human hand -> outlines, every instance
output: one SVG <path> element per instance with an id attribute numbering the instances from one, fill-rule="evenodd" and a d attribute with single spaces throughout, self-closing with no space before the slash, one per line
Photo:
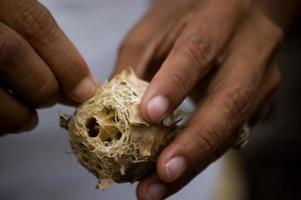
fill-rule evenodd
<path id="1" fill-rule="evenodd" d="M 242 123 L 250 120 L 268 104 L 280 80 L 280 74 L 276 65 L 271 61 L 283 37 L 283 31 L 253 5 L 245 0 L 224 0 L 220 1 L 206 0 L 202 1 L 192 0 L 183 1 L 165 0 L 159 0 L 128 34 L 120 49 L 117 65 L 114 74 L 126 67 L 133 67 L 138 76 L 151 81 L 142 101 L 141 106 L 141 111 L 145 119 L 154 123 L 159 123 L 181 103 L 185 97 L 190 96 L 198 103 L 197 112 L 173 142 L 163 150 L 157 161 L 157 173 L 141 180 L 137 188 L 137 195 L 139 199 L 161 199 L 170 195 L 181 189 L 196 175 L 233 145 L 237 137 L 237 129 Z"/>
<path id="2" fill-rule="evenodd" d="M 87 66 L 77 50 L 60 29 L 51 15 L 37 0 L 1 0 L 0 3 L 0 135 L 6 133 L 19 132 L 32 129 L 37 123 L 37 116 L 36 109 L 38 108 L 51 106 L 60 99 L 67 99 L 73 102 L 83 102 L 94 94 L 96 87 L 96 83 L 89 71 Z"/>

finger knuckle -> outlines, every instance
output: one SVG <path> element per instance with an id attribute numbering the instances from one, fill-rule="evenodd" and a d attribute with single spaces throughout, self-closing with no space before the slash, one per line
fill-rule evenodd
<path id="1" fill-rule="evenodd" d="M 123 41 L 119 47 L 118 52 L 118 54 L 120 54 L 125 50 L 138 52 L 143 50 L 144 49 L 144 45 L 143 41 L 138 39 L 140 37 L 136 37 L 135 35 L 130 35 L 126 37 Z"/>
<path id="2" fill-rule="evenodd" d="M 279 69 L 280 68 L 275 68 L 273 74 L 273 82 L 275 87 L 278 87 L 281 81 L 282 77 L 281 73 Z"/>
<path id="3" fill-rule="evenodd" d="M 284 36 L 284 31 L 277 25 L 261 13 L 257 12 L 254 12 L 253 14 L 257 20 L 256 23 L 256 25 L 258 29 L 257 34 L 259 38 L 266 47 L 269 53 L 273 53 L 283 40 Z"/>
<path id="4" fill-rule="evenodd" d="M 7 73 L 11 70 L 10 66 L 16 59 L 20 54 L 23 46 L 21 41 L 16 37 L 14 37 L 10 34 L 8 32 L 4 32 L 0 31 L 0 69 L 1 73 Z M 0 24 L 0 30 L 2 26 Z"/>
<path id="5" fill-rule="evenodd" d="M 200 152 L 205 152 L 207 153 L 203 155 L 207 156 L 201 160 L 203 160 L 209 162 L 210 162 L 210 160 L 215 158 L 216 147 L 215 144 L 212 139 L 208 139 L 206 136 L 202 136 L 198 138 L 197 143 L 197 147 L 198 147 Z M 213 135 L 213 136 L 217 134 L 211 132 L 209 133 Z"/>
<path id="6" fill-rule="evenodd" d="M 202 132 L 195 138 L 195 142 L 196 146 L 195 145 L 194 150 L 198 152 L 199 158 L 196 160 L 197 164 L 192 164 L 192 166 L 195 166 L 194 171 L 197 172 L 203 169 L 212 162 L 220 157 L 224 152 L 224 147 L 226 143 L 222 137 L 223 130 L 219 129 L 219 127 L 214 128 L 210 128 L 208 127 L 207 129 L 203 127 Z"/>
<path id="7" fill-rule="evenodd" d="M 261 35 L 263 40 L 264 41 L 266 46 L 268 50 L 268 52 L 274 53 L 275 49 L 279 46 L 283 39 L 284 35 L 283 30 L 275 25 L 273 24 L 272 23 L 269 30 L 263 30 Z"/>
<path id="8" fill-rule="evenodd" d="M 270 78 L 269 88 L 267 92 L 270 96 L 274 94 L 278 88 L 280 84 L 281 80 L 281 74 L 279 69 L 277 68 L 273 68 L 275 69 L 272 69 L 271 77 Z"/>
<path id="9" fill-rule="evenodd" d="M 27 130 L 35 128 L 37 124 L 37 121 L 33 119 L 35 117 L 31 112 L 27 110 L 24 110 L 20 111 L 20 110 L 16 112 L 16 117 L 9 116 L 11 117 L 0 115 L 0 134 L 4 134 L 11 133 L 19 132 L 20 130 L 24 130 L 25 127 Z M 4 110 L 2 109 L 0 109 L 0 110 Z M 6 105 L 1 105 L 4 106 Z"/>
<path id="10" fill-rule="evenodd" d="M 18 1 L 15 6 L 16 14 L 16 18 L 15 22 L 16 24 L 16 28 L 20 34 L 27 38 L 42 40 L 40 39 L 46 39 L 48 34 L 54 29 L 55 25 L 55 21 L 48 10 L 43 6 L 41 4 L 34 0 L 21 0 L 23 1 Z"/>
<path id="11" fill-rule="evenodd" d="M 201 36 L 197 34 L 193 34 L 191 35 L 183 38 L 179 45 L 179 48 L 184 48 L 185 51 L 193 64 L 192 63 L 192 67 L 194 67 L 198 69 L 199 70 L 208 70 L 208 66 L 213 62 L 215 55 L 215 49 L 213 43 L 213 42 L 210 38 L 210 37 Z"/>
<path id="12" fill-rule="evenodd" d="M 88 67 L 87 67 L 85 62 L 81 57 L 70 55 L 70 57 L 65 57 L 64 59 L 60 59 L 62 60 L 55 69 L 59 83 L 61 86 L 64 92 L 69 92 L 76 87 L 81 80 L 85 77 L 88 76 L 89 72 Z"/>
<path id="13" fill-rule="evenodd" d="M 237 12 L 239 11 L 239 12 L 243 14 L 247 12 L 250 8 L 251 5 L 249 1 L 247 0 L 229 0 L 231 1 L 226 0 L 229 5 L 230 5 L 232 9 L 230 10 L 233 10 Z"/>
<path id="14" fill-rule="evenodd" d="M 272 24 L 273 29 L 272 31 L 271 40 L 273 44 L 274 42 L 274 46 L 279 46 L 279 44 L 283 41 L 284 35 L 284 31 L 279 27 L 274 24 Z"/>
<path id="15" fill-rule="evenodd" d="M 248 111 L 249 111 L 252 101 L 253 98 L 254 100 L 254 96 L 251 88 L 246 89 L 241 87 L 237 87 L 224 92 L 223 99 L 224 103 L 224 107 L 230 118 L 232 123 L 234 123 L 233 126 L 234 126 L 240 123 L 246 119 Z"/>
<path id="16" fill-rule="evenodd" d="M 179 90 L 180 91 L 185 91 L 185 93 L 189 92 L 191 89 L 192 85 L 192 81 L 191 72 L 188 70 L 186 70 L 179 66 L 175 65 L 173 68 L 172 74 L 171 72 L 170 74 L 171 82 L 175 84 L 174 86 L 176 86 Z"/>

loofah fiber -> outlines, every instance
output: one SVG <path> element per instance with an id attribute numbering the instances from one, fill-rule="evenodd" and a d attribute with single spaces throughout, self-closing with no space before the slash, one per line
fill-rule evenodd
<path id="1" fill-rule="evenodd" d="M 103 189 L 114 183 L 131 182 L 135 181 L 144 175 L 155 166 L 156 159 L 161 150 L 168 144 L 175 135 L 177 127 L 172 115 L 168 118 L 173 122 L 166 125 L 149 125 L 142 117 L 139 111 L 139 107 L 143 95 L 149 83 L 137 78 L 131 69 L 127 69 L 117 75 L 110 81 L 105 83 L 90 100 L 78 107 L 75 112 L 73 118 L 61 113 L 61 126 L 68 129 L 70 137 L 70 143 L 73 151 L 78 159 L 78 161 L 99 179 L 98 188 Z"/>

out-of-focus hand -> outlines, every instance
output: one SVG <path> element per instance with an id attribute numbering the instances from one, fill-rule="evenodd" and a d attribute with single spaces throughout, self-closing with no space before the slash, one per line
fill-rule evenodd
<path id="1" fill-rule="evenodd" d="M 188 96 L 193 97 L 198 105 L 197 111 L 187 125 L 169 146 L 165 148 L 158 158 L 156 174 L 152 175 L 141 180 L 137 189 L 137 195 L 139 199 L 161 199 L 174 193 L 183 187 L 196 175 L 233 145 L 237 137 L 237 129 L 242 123 L 250 120 L 268 104 L 272 95 L 277 87 L 280 77 L 277 67 L 272 61 L 275 53 L 283 36 L 283 30 L 275 24 L 250 2 L 246 0 L 188 0 L 184 1 L 166 0 L 159 0 L 133 29 L 129 32 L 120 49 L 117 65 L 114 73 L 121 71 L 124 67 L 132 67 L 140 77 L 151 81 L 142 101 L 141 110 L 144 118 L 150 122 L 159 123 L 170 113 Z"/>
<path id="2" fill-rule="evenodd" d="M 68 99 L 73 102 L 81 102 L 93 95 L 96 89 L 96 83 L 89 71 L 86 64 L 74 46 L 60 29 L 51 15 L 37 0 L 1 0 L 0 3 L 0 135 L 6 133 L 19 132 L 32 129 L 37 123 L 37 116 L 36 109 L 38 108 L 50 106 L 57 102 L 60 97 Z"/>

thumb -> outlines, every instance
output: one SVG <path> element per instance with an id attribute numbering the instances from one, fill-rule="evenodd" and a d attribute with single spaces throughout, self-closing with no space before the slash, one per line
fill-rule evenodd
<path id="1" fill-rule="evenodd" d="M 72 100 L 80 103 L 88 99 L 95 93 L 97 85 L 88 68 L 87 65 L 76 48 L 60 28 L 51 14 L 44 6 L 37 1 L 31 0 L 25 1 L 4 1 L 2 12 L 0 15 L 0 21 L 2 21 L 13 29 L 25 39 L 37 53 L 50 69 L 59 83 L 62 92 L 67 97 Z"/>

